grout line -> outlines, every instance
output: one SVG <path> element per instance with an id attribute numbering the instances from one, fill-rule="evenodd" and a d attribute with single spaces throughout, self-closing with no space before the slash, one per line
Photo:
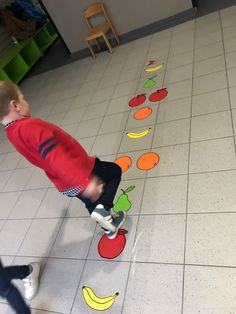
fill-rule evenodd
<path id="1" fill-rule="evenodd" d="M 219 11 L 220 22 L 221 28 L 221 32 L 223 40 L 223 48 L 224 58 L 226 73 L 227 86 L 228 94 L 229 103 L 230 107 L 231 119 L 232 131 L 234 139 L 234 147 L 235 157 L 236 155 L 236 145 L 235 140 L 234 123 L 232 107 L 231 102 L 230 92 L 229 87 L 230 89 L 229 84 L 228 71 L 229 69 L 227 67 L 226 58 L 225 43 L 224 45 L 223 30 L 222 21 L 221 12 Z"/>
<path id="2" fill-rule="evenodd" d="M 184 240 L 184 244 L 183 267 L 182 288 L 182 297 L 181 310 L 181 314 L 185 313 L 184 312 L 184 305 L 185 285 L 185 271 L 186 255 L 187 239 L 188 217 L 189 197 L 189 187 L 190 167 L 190 163 L 191 145 L 191 141 L 192 121 L 192 116 L 193 98 L 194 78 L 194 71 L 195 67 L 193 65 L 192 71 L 192 91 L 191 95 L 190 118 L 189 138 L 188 159 L 188 169 L 187 180 L 186 201 L 186 208 L 185 221 Z M 196 35 L 196 20 L 195 18 L 194 38 L 193 60 L 193 64 L 194 64 L 195 53 Z"/>

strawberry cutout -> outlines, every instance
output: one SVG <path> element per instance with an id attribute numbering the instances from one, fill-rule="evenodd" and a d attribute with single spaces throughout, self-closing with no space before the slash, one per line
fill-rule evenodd
<path id="1" fill-rule="evenodd" d="M 163 89 L 158 90 L 150 95 L 149 98 L 150 101 L 153 102 L 161 101 L 162 100 L 167 96 L 168 92 L 166 88 L 161 88 Z"/>
<path id="2" fill-rule="evenodd" d="M 101 238 L 98 244 L 98 251 L 99 255 L 103 258 L 109 259 L 113 259 L 119 256 L 123 251 L 125 247 L 126 243 L 126 238 L 125 234 L 129 233 L 128 232 L 127 230 L 123 229 L 119 229 L 117 235 L 114 239 L 110 239 L 104 234 Z"/>

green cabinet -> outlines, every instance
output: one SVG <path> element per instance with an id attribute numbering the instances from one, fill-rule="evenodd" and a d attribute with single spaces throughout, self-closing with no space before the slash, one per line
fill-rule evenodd
<path id="1" fill-rule="evenodd" d="M 25 75 L 30 69 L 38 60 L 48 48 L 56 39 L 58 36 L 51 22 L 47 22 L 43 27 L 36 32 L 34 36 L 28 39 L 17 44 L 12 45 L 0 59 L 0 80 L 9 80 L 17 84 Z"/>

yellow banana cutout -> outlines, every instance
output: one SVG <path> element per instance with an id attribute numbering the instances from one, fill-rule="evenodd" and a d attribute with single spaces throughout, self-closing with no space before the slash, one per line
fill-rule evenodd
<path id="1" fill-rule="evenodd" d="M 108 309 L 112 306 L 119 294 L 118 292 L 113 295 L 106 297 L 98 297 L 90 287 L 83 286 L 82 291 L 83 297 L 87 305 L 91 308 L 98 311 L 104 311 Z"/>
<path id="2" fill-rule="evenodd" d="M 129 138 L 135 139 L 140 138 L 148 134 L 151 128 L 149 128 L 141 132 L 137 133 L 132 132 L 128 132 L 126 133 Z"/>
<path id="3" fill-rule="evenodd" d="M 159 65 L 155 67 L 150 67 L 145 69 L 146 72 L 154 72 L 160 70 L 163 66 L 165 64 L 160 64 L 162 65 Z"/>

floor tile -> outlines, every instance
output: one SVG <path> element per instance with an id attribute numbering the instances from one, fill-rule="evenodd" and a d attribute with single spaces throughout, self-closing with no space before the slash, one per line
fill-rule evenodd
<path id="1" fill-rule="evenodd" d="M 228 110 L 230 109 L 229 103 L 229 99 L 228 90 L 226 89 L 222 89 L 220 90 L 193 96 L 192 101 L 192 114 L 193 116 L 197 115 L 210 113 L 219 111 Z"/>
<path id="2" fill-rule="evenodd" d="M 229 87 L 236 86 L 236 67 L 233 68 L 228 70 L 228 81 Z"/>
<path id="3" fill-rule="evenodd" d="M 13 210 L 15 205 L 21 194 L 21 192 L 8 192 L 6 193 L 0 193 L 0 202 L 2 210 L 0 212 L 0 219 L 7 219 Z"/>
<path id="4" fill-rule="evenodd" d="M 32 168 L 32 175 L 24 188 L 29 189 L 45 188 L 49 187 L 50 182 L 49 179 L 44 172 L 44 171 L 38 168 Z"/>
<path id="5" fill-rule="evenodd" d="M 143 198 L 142 203 L 141 214 L 163 214 L 182 213 L 186 213 L 187 189 L 187 175 L 181 176 L 173 176 L 154 178 L 150 178 L 146 180 Z"/>
<path id="6" fill-rule="evenodd" d="M 236 165 L 235 154 L 234 149 L 233 138 L 226 138 L 224 139 L 219 139 L 213 140 L 194 143 L 190 143 L 190 170 L 189 168 L 190 173 L 203 172 L 231 169 L 235 169 Z"/>
<path id="7" fill-rule="evenodd" d="M 3 191 L 7 192 L 8 191 L 19 191 L 24 189 L 30 179 L 33 172 L 33 169 L 31 168 L 26 168 L 22 169 L 17 169 L 13 171 L 9 179 L 3 189 Z"/>
<path id="8" fill-rule="evenodd" d="M 136 241 L 134 245 L 133 260 L 138 262 L 167 263 L 183 263 L 184 242 L 185 226 L 185 215 L 151 215 L 147 216 L 141 216 L 139 220 Z"/>
<path id="9" fill-rule="evenodd" d="M 229 68 L 236 67 L 236 51 L 234 51 L 232 52 L 226 53 L 225 56 L 226 60 L 226 64 L 227 68 Z"/>
<path id="10" fill-rule="evenodd" d="M 164 103 L 159 106 L 158 116 L 157 119 L 157 123 L 170 121 L 173 120 L 188 118 L 190 117 L 191 103 L 191 98 L 189 97 L 187 98 L 182 98 L 175 100 L 169 101 Z"/>
<path id="11" fill-rule="evenodd" d="M 234 87 L 229 88 L 229 92 L 231 105 L 232 108 L 236 108 L 236 86 Z"/>
<path id="12" fill-rule="evenodd" d="M 101 102 L 108 100 L 110 100 L 112 98 L 113 92 L 115 87 L 114 86 L 110 86 L 102 89 L 97 90 L 93 95 L 90 103 L 93 104 Z"/>
<path id="13" fill-rule="evenodd" d="M 123 113 L 118 113 L 113 115 L 105 116 L 101 124 L 101 126 L 98 133 L 100 134 L 104 134 L 112 132 L 123 131 L 125 128 L 128 117 L 128 112 L 121 112 Z"/>
<path id="14" fill-rule="evenodd" d="M 19 256 L 31 256 L 48 257 L 57 235 L 59 229 L 61 225 L 62 221 L 61 219 L 35 219 L 32 223 L 22 244 L 18 253 Z M 23 222 L 27 222 L 25 219 Z"/>
<path id="15" fill-rule="evenodd" d="M 236 198 L 234 192 L 236 184 L 236 171 L 221 171 L 219 172 L 214 172 L 199 174 L 194 174 L 189 176 L 188 206 L 188 212 L 236 212 Z"/>
<path id="16" fill-rule="evenodd" d="M 217 30 L 217 31 L 212 32 L 204 34 L 205 35 L 198 36 L 196 37 L 195 42 L 195 49 L 197 49 L 208 45 L 213 44 L 217 42 L 221 42 L 222 40 L 222 34 L 221 30 Z"/>
<path id="17" fill-rule="evenodd" d="M 183 314 L 195 314 L 199 313 L 206 314 L 212 313 L 216 314 L 227 313 L 234 313 L 236 308 L 235 299 L 235 286 L 234 282 L 235 274 L 235 268 L 229 268 L 206 267 L 186 266 L 185 271 L 184 299 Z"/>
<path id="18" fill-rule="evenodd" d="M 112 133 L 104 135 L 98 135 L 96 139 L 91 152 L 92 155 L 103 155 L 114 154 L 118 152 L 119 147 L 122 135 L 122 132 L 115 132 L 117 133 Z"/>
<path id="19" fill-rule="evenodd" d="M 60 217 L 64 217 L 68 208 L 70 202 L 70 198 L 64 195 L 54 188 L 49 188 L 51 189 L 48 189 L 42 202 L 37 212 L 36 218 L 47 218 Z"/>
<path id="20" fill-rule="evenodd" d="M 44 198 L 46 193 L 46 189 L 40 189 L 38 190 L 31 190 L 23 191 L 19 197 L 9 217 L 9 219 L 30 219 L 34 218 L 40 206 L 40 205 Z"/>
<path id="21" fill-rule="evenodd" d="M 181 313 L 181 297 L 183 271 L 182 266 L 172 265 L 160 265 L 140 263 L 132 263 L 131 270 L 126 295 L 123 312 L 124 314 L 128 314 L 134 311 L 136 313 L 144 313 L 149 314 L 154 313 L 177 314 Z"/>
<path id="22" fill-rule="evenodd" d="M 67 258 L 86 259 L 87 255 L 96 225 L 96 223 L 90 218 L 71 218 L 65 219 L 60 229 L 58 234 L 50 256 L 53 257 Z"/>
<path id="23" fill-rule="evenodd" d="M 77 139 L 89 137 L 96 136 L 101 126 L 103 119 L 104 118 L 95 118 L 97 119 L 93 119 L 85 121 L 81 121 L 74 136 Z"/>
<path id="24" fill-rule="evenodd" d="M 180 145 L 176 145 L 167 147 L 153 148 L 151 150 L 152 152 L 157 153 L 160 157 L 160 161 L 158 165 L 147 173 L 147 177 L 162 176 L 171 175 L 186 174 L 188 170 L 188 165 L 189 145 L 187 144 L 182 144 Z"/>
<path id="25" fill-rule="evenodd" d="M 226 72 L 224 71 L 220 71 L 222 72 L 218 72 L 206 75 L 200 77 L 194 78 L 193 83 L 193 95 L 195 95 L 209 92 L 214 91 L 216 91 L 220 89 L 226 88 L 227 86 Z M 214 82 L 214 84 L 211 83 Z"/>
<path id="26" fill-rule="evenodd" d="M 168 58 L 167 69 L 171 69 L 183 66 L 189 64 L 193 63 L 193 51 L 191 51 L 179 55 L 173 56 Z"/>
<path id="27" fill-rule="evenodd" d="M 118 84 L 114 91 L 113 96 L 112 94 L 112 99 L 119 97 L 125 96 L 127 95 L 134 94 L 136 90 L 138 82 L 138 80 L 134 80 L 126 82 L 125 82 Z"/>
<path id="28" fill-rule="evenodd" d="M 153 147 L 156 147 L 165 146 L 178 144 L 187 143 L 189 142 L 190 124 L 190 119 L 183 119 L 179 120 L 158 124 L 156 125 L 155 130 L 153 142 Z"/>
<path id="29" fill-rule="evenodd" d="M 212 213 L 210 214 L 194 214 L 188 216 L 187 230 L 186 259 L 186 263 L 191 264 L 211 265 L 222 266 L 236 266 L 236 260 L 235 256 L 232 252 L 235 245 L 235 239 L 236 213 L 228 213 L 216 214 Z"/>
<path id="30" fill-rule="evenodd" d="M 191 129 L 191 142 L 209 139 L 220 138 L 222 137 L 233 136 L 233 132 L 231 118 L 231 112 L 229 111 L 222 111 L 224 112 L 212 113 L 207 115 L 203 115 L 195 117 L 192 118 Z"/>
<path id="31" fill-rule="evenodd" d="M 194 77 L 196 77 L 206 75 L 212 73 L 221 71 L 225 70 L 225 60 L 223 55 L 218 56 L 214 57 L 198 62 L 194 63 Z"/>
<path id="32" fill-rule="evenodd" d="M 53 311 L 61 313 L 69 313 L 71 309 L 76 292 L 80 277 L 83 269 L 84 261 L 75 260 L 55 259 L 49 259 L 44 273 L 41 279 L 40 287 L 38 293 L 36 297 L 32 302 L 32 307 Z"/>
<path id="33" fill-rule="evenodd" d="M 165 75 L 164 84 L 171 84 L 176 82 L 185 80 L 193 78 L 192 77 L 192 70 L 193 66 L 191 62 L 190 64 L 186 65 L 176 68 L 168 70 L 167 70 Z"/>
<path id="34" fill-rule="evenodd" d="M 134 96 L 132 95 L 127 95 L 125 96 L 113 99 L 110 101 L 106 114 L 113 114 L 121 112 L 128 111 L 130 110 L 130 107 L 128 105 L 129 100 Z"/>
<path id="35" fill-rule="evenodd" d="M 86 120 L 92 119 L 99 118 L 104 116 L 108 106 L 109 102 L 110 101 L 106 101 L 98 103 L 88 106 L 84 115 L 82 119 L 83 121 Z"/>
<path id="36" fill-rule="evenodd" d="M 32 220 L 10 220 L 5 223 L 5 224 L 2 229 L 0 235 L 0 254 L 3 255 L 15 255 L 19 249 L 22 242 L 23 241 L 29 227 L 30 227 L 31 221 Z"/>
<path id="37" fill-rule="evenodd" d="M 223 54 L 224 52 L 223 48 L 223 44 L 222 42 L 219 42 L 212 44 L 199 48 L 195 50 L 194 58 L 194 62 L 199 62 L 209 58 L 218 56 Z"/>

